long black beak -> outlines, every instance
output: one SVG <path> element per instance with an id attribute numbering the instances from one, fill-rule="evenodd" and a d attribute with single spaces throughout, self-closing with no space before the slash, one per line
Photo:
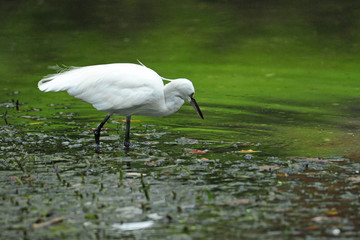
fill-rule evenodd
<path id="1" fill-rule="evenodd" d="M 190 103 L 202 119 L 204 119 L 203 115 L 197 103 L 193 97 L 191 97 L 191 99 Z"/>

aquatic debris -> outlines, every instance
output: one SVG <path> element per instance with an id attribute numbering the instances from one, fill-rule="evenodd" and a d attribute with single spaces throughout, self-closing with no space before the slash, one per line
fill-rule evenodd
<path id="1" fill-rule="evenodd" d="M 251 154 L 245 154 L 244 157 L 246 160 L 251 160 L 253 157 L 253 155 Z"/>
<path id="2" fill-rule="evenodd" d="M 16 111 L 19 111 L 19 100 L 16 100 L 15 105 Z"/>
<path id="3" fill-rule="evenodd" d="M 208 151 L 198 150 L 191 150 L 187 152 L 192 153 L 196 153 L 200 154 L 204 154 Z"/>
<path id="4" fill-rule="evenodd" d="M 241 153 L 253 153 L 260 152 L 262 151 L 257 151 L 250 149 L 248 150 L 242 150 L 238 152 Z"/>
<path id="5" fill-rule="evenodd" d="M 250 200 L 246 198 L 241 198 L 243 199 L 225 199 L 221 201 L 221 203 L 229 205 L 234 205 L 249 204 L 250 202 Z"/>
<path id="6" fill-rule="evenodd" d="M 159 220 L 163 218 L 162 216 L 157 213 L 150 213 L 152 214 L 148 214 L 147 217 L 153 220 Z"/>
<path id="7" fill-rule="evenodd" d="M 19 177 L 13 176 L 9 178 L 11 179 L 10 180 L 16 181 L 18 184 L 23 185 L 23 183 Z"/>
<path id="8" fill-rule="evenodd" d="M 89 213 L 85 215 L 84 218 L 89 220 L 90 219 L 98 219 L 99 218 L 97 214 L 91 213 Z"/>
<path id="9" fill-rule="evenodd" d="M 261 171 L 269 171 L 281 169 L 283 167 L 271 165 L 265 165 L 263 166 L 256 166 L 253 168 L 259 169 Z"/>
<path id="10" fill-rule="evenodd" d="M 127 172 L 129 173 L 125 173 L 125 177 L 135 177 L 133 178 L 137 177 L 146 176 L 146 174 L 135 172 Z"/>
<path id="11" fill-rule="evenodd" d="M 6 110 L 3 115 L 3 119 L 4 119 L 6 125 L 8 125 L 7 116 L 7 110 Z"/>
<path id="12" fill-rule="evenodd" d="M 46 122 L 32 122 L 27 124 L 31 125 L 36 125 L 43 124 Z"/>
<path id="13" fill-rule="evenodd" d="M 145 183 L 143 178 L 143 174 L 141 174 L 140 182 L 141 182 L 142 191 L 143 191 L 147 201 L 151 201 L 150 200 L 149 192 L 150 186 L 149 182 L 148 184 Z"/>
<path id="14" fill-rule="evenodd" d="M 331 217 L 323 216 L 318 216 L 311 219 L 311 220 L 315 222 L 320 223 L 328 221 L 331 221 L 340 220 L 340 217 L 335 216 Z"/>
<path id="15" fill-rule="evenodd" d="M 332 209 L 332 210 L 325 211 L 324 213 L 329 216 L 335 216 L 339 214 L 337 210 L 336 209 Z"/>
<path id="16" fill-rule="evenodd" d="M 183 137 L 177 139 L 175 139 L 176 143 L 181 145 L 185 145 L 187 144 L 191 145 L 194 144 L 198 144 L 199 142 L 198 140 L 194 139 L 187 138 Z"/>
<path id="17" fill-rule="evenodd" d="M 41 117 L 39 116 L 34 116 L 26 115 L 22 115 L 24 116 L 19 116 L 20 118 L 29 119 L 41 119 Z"/>
<path id="18" fill-rule="evenodd" d="M 233 143 L 232 146 L 236 148 L 243 146 L 243 147 L 246 146 L 259 146 L 262 144 L 260 143 L 244 142 L 235 142 L 237 143 Z"/>
<path id="19" fill-rule="evenodd" d="M 341 232 L 341 230 L 335 227 L 335 228 L 330 229 L 330 233 L 335 236 L 338 236 Z"/>
<path id="20" fill-rule="evenodd" d="M 141 122 L 141 120 L 138 120 L 132 119 L 129 121 L 134 122 Z M 122 119 L 118 120 L 118 122 L 125 122 L 126 124 L 126 119 Z"/>
<path id="21" fill-rule="evenodd" d="M 157 161 L 147 161 L 143 163 L 145 164 L 143 165 L 152 166 L 158 166 L 161 164 Z"/>
<path id="22" fill-rule="evenodd" d="M 140 230 L 142 229 L 151 227 L 154 223 L 154 221 L 150 220 L 151 221 L 135 222 L 129 223 L 125 223 L 119 224 L 121 223 L 116 223 L 112 224 L 112 227 L 118 230 L 127 231 Z"/>
<path id="23" fill-rule="evenodd" d="M 353 182 L 360 183 L 360 177 L 348 177 L 347 180 L 349 180 Z"/>
<path id="24" fill-rule="evenodd" d="M 32 227 L 35 228 L 39 228 L 44 227 L 55 224 L 62 222 L 64 219 L 64 217 L 60 217 L 44 222 L 40 223 L 36 223 L 32 224 Z"/>
<path id="25" fill-rule="evenodd" d="M 279 177 L 288 177 L 289 176 L 288 173 L 277 173 L 276 176 Z"/>
<path id="26" fill-rule="evenodd" d="M 152 145 L 156 145 L 160 143 L 157 141 L 143 141 L 145 142 L 141 142 L 141 144 L 145 145 L 149 145 L 147 146 Z"/>
<path id="27" fill-rule="evenodd" d="M 126 207 L 118 208 L 115 210 L 115 212 L 120 214 L 122 219 L 131 219 L 136 217 L 137 216 L 142 214 L 143 212 L 141 208 L 139 208 L 132 206 L 128 206 L 130 207 Z"/>

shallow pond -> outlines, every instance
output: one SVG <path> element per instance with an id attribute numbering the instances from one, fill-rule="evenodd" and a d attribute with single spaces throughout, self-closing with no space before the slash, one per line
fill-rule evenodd
<path id="1" fill-rule="evenodd" d="M 265 1 L 183 1 L 179 3 L 136 1 L 103 2 L 93 1 L 62 1 L 20 1 L 6 3 L 0 11 L 5 18 L 0 37 L 1 52 L 0 123 L 0 180 L 0 237 L 6 239 L 202 239 L 304 239 L 321 239 L 330 238 L 355 239 L 359 237 L 360 138 L 359 61 L 360 51 L 356 2 L 342 3 L 321 1 L 309 6 L 286 2 L 269 4 Z M 177 113 L 165 118 L 133 116 L 131 134 L 132 144 L 129 154 L 122 147 L 125 125 L 123 116 L 113 116 L 105 126 L 101 139 L 101 152 L 96 154 L 92 130 L 106 115 L 64 93 L 42 93 L 37 88 L 37 83 L 45 74 L 53 73 L 55 64 L 75 66 L 114 62 L 136 62 L 137 58 L 166 78 L 186 77 L 192 80 L 196 89 L 196 98 L 206 119 L 200 119 L 191 107 L 186 105 Z"/>

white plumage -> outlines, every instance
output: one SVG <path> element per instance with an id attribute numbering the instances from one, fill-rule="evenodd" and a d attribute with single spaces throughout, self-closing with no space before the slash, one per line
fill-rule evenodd
<path id="1" fill-rule="evenodd" d="M 127 63 L 114 63 L 112 64 L 97 65 L 82 67 L 72 67 L 64 70 L 56 74 L 45 76 L 38 84 L 38 88 L 42 91 L 49 92 L 66 91 L 71 95 L 93 105 L 96 109 L 107 112 L 108 115 L 95 131 L 95 137 L 96 143 L 99 143 L 100 132 L 101 128 L 112 114 L 117 114 L 127 116 L 128 128 L 130 131 L 130 119 L 132 115 L 159 116 L 164 116 L 169 115 L 177 111 L 183 104 L 185 100 L 191 103 L 202 119 L 202 114 L 196 102 L 193 97 L 195 91 L 193 85 L 189 79 L 181 79 L 169 80 L 170 82 L 164 86 L 163 79 L 156 72 L 142 65 Z M 125 145 L 130 145 L 126 142 L 130 139 L 125 139 Z"/>

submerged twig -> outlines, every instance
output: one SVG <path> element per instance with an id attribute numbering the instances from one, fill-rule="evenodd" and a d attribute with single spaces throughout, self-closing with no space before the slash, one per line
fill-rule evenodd
<path id="1" fill-rule="evenodd" d="M 8 125 L 7 118 L 7 109 L 3 115 L 4 120 L 6 125 Z"/>
<path id="2" fill-rule="evenodd" d="M 59 182 L 62 182 L 62 179 L 59 173 L 57 171 L 56 175 Z"/>
<path id="3" fill-rule="evenodd" d="M 16 111 L 19 111 L 19 101 L 18 98 L 15 104 Z"/>
<path id="4" fill-rule="evenodd" d="M 149 192 L 148 193 L 149 184 L 147 187 L 146 185 L 143 178 L 143 174 L 141 174 L 141 183 L 142 189 L 147 200 L 148 201 L 150 201 Z"/>
<path id="5" fill-rule="evenodd" d="M 120 169 L 119 174 L 119 178 L 118 187 L 122 186 L 123 185 L 123 181 L 124 175 L 123 171 Z"/>
<path id="6" fill-rule="evenodd" d="M 18 165 L 22 172 L 25 173 L 26 172 L 23 165 L 22 164 L 19 160 L 15 160 L 15 161 Z"/>

